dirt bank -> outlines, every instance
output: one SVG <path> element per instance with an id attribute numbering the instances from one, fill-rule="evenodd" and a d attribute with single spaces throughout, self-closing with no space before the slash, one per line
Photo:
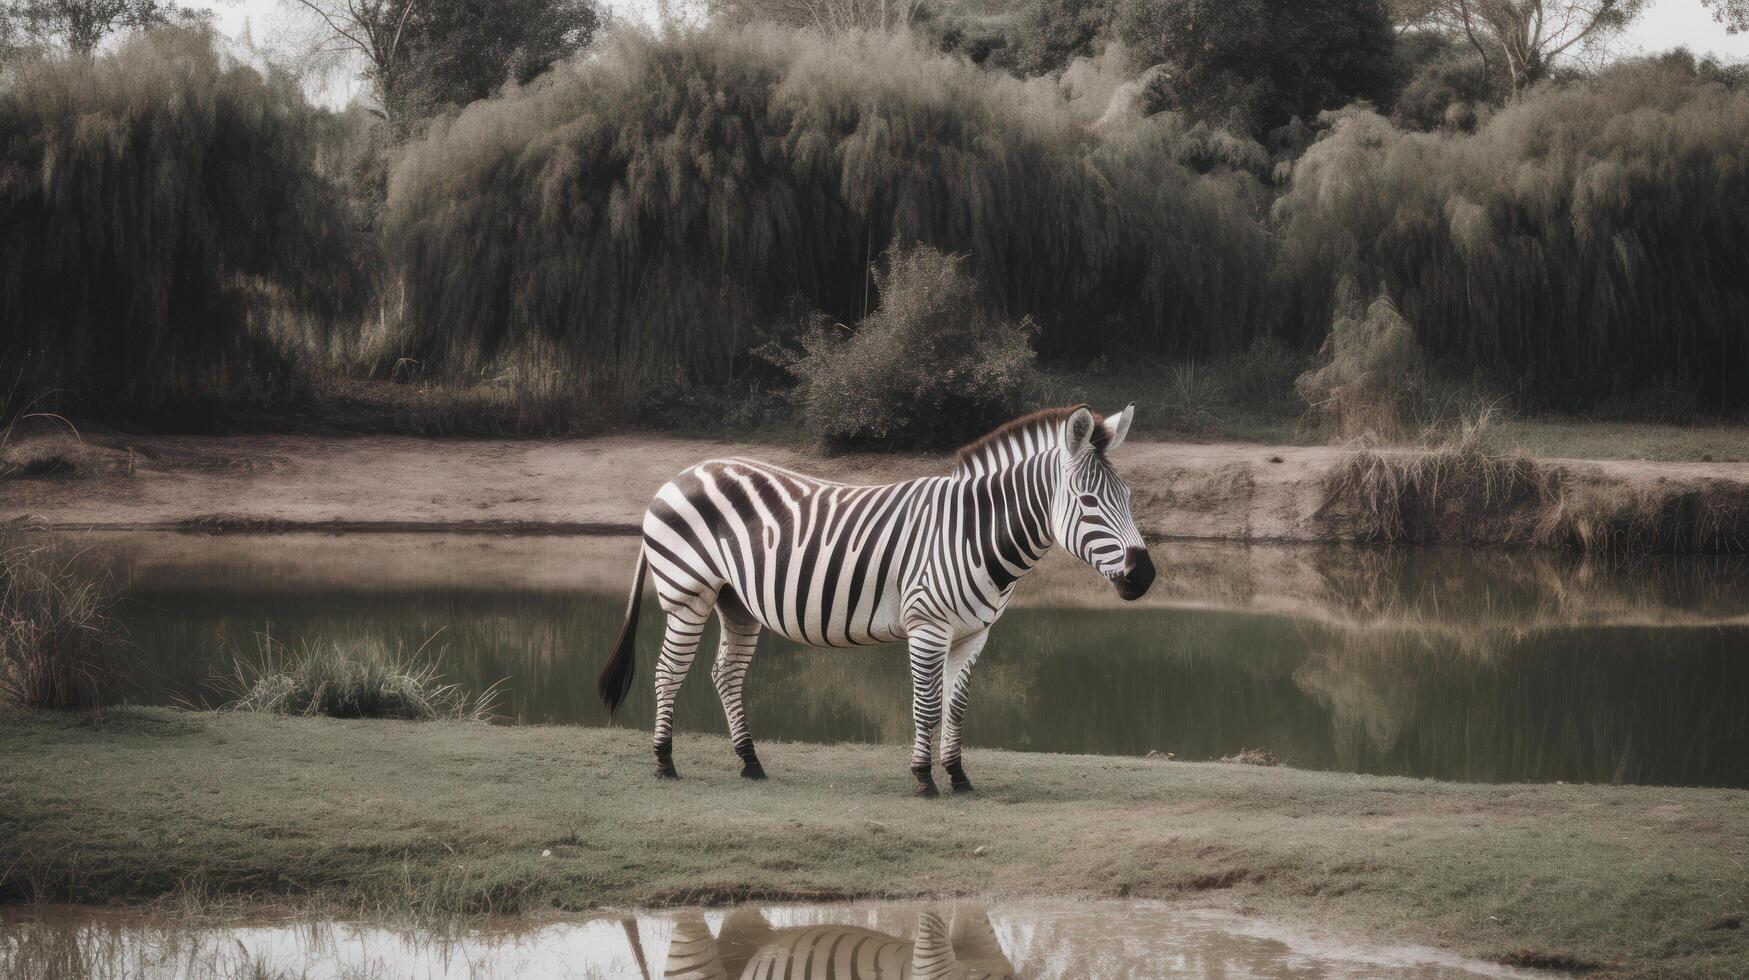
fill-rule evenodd
<path id="1" fill-rule="evenodd" d="M 461 530 L 608 534 L 634 530 L 652 493 L 671 475 L 695 461 L 720 456 L 750 456 L 848 482 L 881 482 L 948 471 L 949 457 L 926 455 L 819 455 L 805 449 L 643 435 L 623 435 L 588 439 L 515 441 L 295 436 L 109 438 L 70 453 L 64 469 L 38 463 L 26 475 L 0 480 L 0 521 L 39 523 L 58 528 L 232 530 Z M 1385 480 L 1341 480 L 1355 468 L 1356 452 L 1340 448 L 1134 442 L 1120 451 L 1119 467 L 1133 485 L 1136 516 L 1145 533 L 1157 538 L 1306 542 L 1375 540 L 1662 551 L 1741 551 L 1749 546 L 1749 464 L 1549 460 L 1532 462 L 1525 485 L 1435 477 L 1406 491 L 1387 466 L 1414 459 L 1413 454 L 1383 453 Z M 19 446 L 39 461 L 55 454 Z M 1381 507 L 1389 507 L 1396 524 L 1380 520 Z"/>
<path id="2" fill-rule="evenodd" d="M 138 903 L 164 899 L 422 915 L 704 903 L 763 897 L 1130 895 L 1360 931 L 1375 938 L 1430 944 L 1494 960 L 1592 967 L 1613 975 L 1727 976 L 1749 971 L 1749 895 L 1743 827 L 1749 824 L 1749 795 L 1741 791 L 1597 786 L 1469 785 L 1221 764 L 979 751 L 966 760 L 980 791 L 971 797 L 913 800 L 902 747 L 764 744 L 769 784 L 743 782 L 722 737 L 681 737 L 675 750 L 683 781 L 654 781 L 644 733 L 613 729 L 497 728 L 465 723 L 356 722 L 148 710 L 115 711 L 101 718 L 0 710 L 0 899 Z"/>

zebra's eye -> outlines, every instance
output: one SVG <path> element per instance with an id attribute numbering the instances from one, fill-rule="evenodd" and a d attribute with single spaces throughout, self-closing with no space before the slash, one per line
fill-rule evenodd
<path id="1" fill-rule="evenodd" d="M 1090 494 L 1081 494 L 1080 501 L 1085 507 L 1098 507 L 1100 503 L 1099 499 L 1094 495 Z"/>

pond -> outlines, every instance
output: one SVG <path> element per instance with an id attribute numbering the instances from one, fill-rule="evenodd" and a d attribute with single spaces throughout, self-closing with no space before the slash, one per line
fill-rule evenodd
<path id="1" fill-rule="evenodd" d="M 1201 761 L 1259 748 L 1296 767 L 1472 781 L 1558 781 L 1749 787 L 1749 565 L 1741 559 L 1650 559 L 1609 565 L 1553 555 L 1170 543 L 1155 545 L 1161 579 L 1144 601 L 1125 605 L 1087 569 L 1063 558 L 1026 580 L 976 668 L 967 745 L 1033 751 L 1141 755 L 1153 751 Z M 114 533 L 81 540 L 128 591 L 119 613 L 140 663 L 122 697 L 145 703 L 212 703 L 211 677 L 268 642 L 426 651 L 447 679 L 477 691 L 502 680 L 501 713 L 509 723 L 610 724 L 594 693 L 596 675 L 619 626 L 637 542 L 632 538 L 366 534 L 204 535 Z M 813 651 L 766 636 L 747 682 L 747 710 L 757 739 L 909 744 L 909 677 L 901 646 Z M 702 654 L 676 708 L 679 730 L 721 732 L 727 729 Z M 648 681 L 661 626 L 658 606 L 646 602 L 634 696 L 612 723 L 647 728 L 653 708 Z M 702 650 L 714 650 L 714 624 Z"/>
<path id="2" fill-rule="evenodd" d="M 1011 977 L 1044 980 L 1148 978 L 1166 976 L 1241 978 L 1344 978 L 1403 977 L 1424 980 L 1524 976 L 1528 974 L 1427 948 L 1370 946 L 1280 926 L 1231 912 L 1173 907 L 1145 902 L 1035 900 L 988 906 L 968 902 L 939 906 L 898 903 L 755 907 L 618 915 L 532 924 L 525 921 L 491 922 L 435 933 L 355 923 L 303 921 L 214 926 L 74 908 L 0 907 L 0 975 L 63 980 L 106 977 L 171 978 L 203 976 L 331 978 L 572 977 L 593 980 L 694 980 L 833 976 L 845 980 Z"/>

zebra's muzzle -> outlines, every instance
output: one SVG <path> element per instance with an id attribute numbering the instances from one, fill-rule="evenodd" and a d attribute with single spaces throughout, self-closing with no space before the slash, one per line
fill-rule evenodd
<path id="1" fill-rule="evenodd" d="M 1124 569 L 1110 578 L 1120 597 L 1127 601 L 1133 601 L 1144 595 L 1152 585 L 1156 574 L 1150 555 L 1145 548 L 1126 548 Z"/>

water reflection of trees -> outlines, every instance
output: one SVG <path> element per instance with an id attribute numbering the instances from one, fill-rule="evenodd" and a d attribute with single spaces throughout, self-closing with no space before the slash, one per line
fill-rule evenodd
<path id="1" fill-rule="evenodd" d="M 1189 759 L 1219 758 L 1247 747 L 1267 748 L 1296 766 L 1465 779 L 1610 780 L 1749 785 L 1749 721 L 1737 707 L 1749 686 L 1749 662 L 1736 653 L 1748 633 L 1749 584 L 1742 559 L 1644 559 L 1613 565 L 1549 555 L 1258 547 L 1246 555 L 1168 542 L 1162 560 L 1182 569 L 1159 602 L 1074 608 L 1019 605 L 998 626 L 975 675 L 966 738 L 970 746 L 1139 755 L 1156 748 Z M 432 590 L 273 588 L 181 591 L 161 579 L 138 576 L 124 611 L 130 638 L 148 663 L 130 697 L 146 701 L 200 700 L 200 683 L 231 650 L 250 650 L 260 630 L 291 644 L 310 637 L 414 649 L 429 638 L 448 678 L 476 690 L 508 677 L 505 710 L 515 721 L 602 724 L 607 720 L 592 692 L 603 647 L 616 632 L 624 598 L 608 593 L 448 587 Z M 910 735 L 909 679 L 902 647 L 809 651 L 767 636 L 747 684 L 748 708 L 756 737 L 782 740 L 904 742 Z M 722 733 L 725 728 L 704 653 L 682 694 L 677 719 L 682 731 Z M 1245 611 L 1184 608 L 1188 574 L 1209 580 L 1197 588 Z M 644 727 L 653 711 L 648 684 L 639 683 L 619 721 Z M 660 611 L 646 603 L 645 635 L 659 635 Z"/>

